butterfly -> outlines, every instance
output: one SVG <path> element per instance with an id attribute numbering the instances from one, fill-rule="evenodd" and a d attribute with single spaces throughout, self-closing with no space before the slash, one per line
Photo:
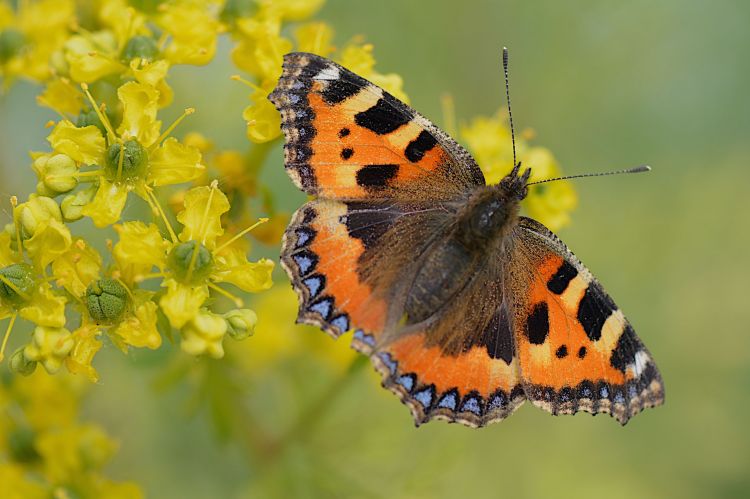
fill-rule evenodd
<path id="1" fill-rule="evenodd" d="M 299 298 L 298 322 L 317 326 L 335 338 L 353 330 L 352 347 L 371 358 L 384 383 L 409 407 L 417 425 L 437 418 L 477 428 L 508 417 L 526 400 L 553 414 L 608 413 L 623 425 L 643 409 L 664 403 L 663 381 L 651 356 L 621 311 L 589 271 L 556 235 L 538 222 L 519 214 L 519 204 L 527 194 L 530 169 L 521 172 L 520 163 L 496 185 L 487 185 L 481 169 L 465 149 L 427 119 L 379 87 L 326 58 L 304 52 L 285 55 L 281 77 L 269 98 L 281 114 L 285 169 L 297 187 L 314 198 L 296 211 L 285 233 L 280 259 Z"/>

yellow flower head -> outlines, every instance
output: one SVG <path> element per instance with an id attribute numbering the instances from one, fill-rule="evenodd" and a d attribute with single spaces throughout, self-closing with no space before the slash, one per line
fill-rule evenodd
<path id="1" fill-rule="evenodd" d="M 194 2 L 187 0 L 164 3 L 156 22 L 171 38 L 165 50 L 165 57 L 173 64 L 181 64 L 204 65 L 211 61 L 215 53 L 220 24 L 211 11 L 211 5 L 207 2 Z"/>
<path id="2" fill-rule="evenodd" d="M 205 354 L 218 359 L 224 356 L 223 340 L 227 330 L 227 324 L 224 318 L 212 313 L 205 311 L 200 311 L 191 318 L 181 330 L 182 340 L 180 344 L 182 350 L 192 355 L 200 355 Z"/>
<path id="3" fill-rule="evenodd" d="M 23 352 L 25 358 L 35 362 L 40 362 L 48 373 L 53 374 L 59 370 L 63 362 L 74 347 L 75 342 L 70 332 L 64 328 L 54 328 L 42 326 L 37 326 L 32 335 L 32 342 L 26 346 Z"/>

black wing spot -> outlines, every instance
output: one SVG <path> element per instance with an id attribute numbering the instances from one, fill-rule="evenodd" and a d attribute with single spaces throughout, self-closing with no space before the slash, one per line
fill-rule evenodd
<path id="1" fill-rule="evenodd" d="M 361 240 L 366 249 L 373 247 L 377 242 L 390 228 L 399 216 L 393 212 L 386 209 L 380 210 L 374 210 L 370 204 L 358 202 L 350 202 L 346 204 L 348 211 L 344 222 L 346 226 L 349 235 Z"/>
<path id="2" fill-rule="evenodd" d="M 581 359 L 585 358 L 586 354 L 587 354 L 587 350 L 585 346 L 581 346 L 577 354 L 578 358 Z"/>
<path id="3" fill-rule="evenodd" d="M 540 302 L 535 305 L 532 310 L 527 319 L 526 326 L 526 334 L 530 342 L 531 343 L 537 345 L 543 344 L 546 340 L 549 330 L 549 324 L 548 307 L 545 302 Z"/>
<path id="4" fill-rule="evenodd" d="M 345 127 L 344 126 L 338 133 L 339 138 L 343 138 L 349 135 L 350 133 L 350 129 Z"/>
<path id="5" fill-rule="evenodd" d="M 570 282 L 578 275 L 578 271 L 573 265 L 566 261 L 565 260 L 555 274 L 551 276 L 547 283 L 547 288 L 554 293 L 560 295 L 566 290 Z"/>
<path id="6" fill-rule="evenodd" d="M 364 111 L 358 113 L 354 116 L 356 124 L 374 132 L 379 135 L 389 134 L 409 122 L 413 118 L 396 109 L 392 104 L 388 102 L 388 97 L 384 96 L 378 100 L 375 105 Z"/>
<path id="7" fill-rule="evenodd" d="M 561 345 L 556 351 L 555 353 L 556 357 L 561 359 L 567 357 L 568 353 L 567 346 L 565 345 Z"/>
<path id="8" fill-rule="evenodd" d="M 359 92 L 360 88 L 353 83 L 340 79 L 336 80 L 332 80 L 328 82 L 325 89 L 321 93 L 323 100 L 330 105 L 336 105 L 353 96 Z"/>
<path id="9" fill-rule="evenodd" d="M 610 363 L 612 367 L 624 373 L 628 364 L 632 363 L 634 361 L 636 352 L 639 347 L 639 341 L 636 336 L 634 331 L 630 324 L 626 324 L 625 328 L 618 340 L 615 348 L 612 352 Z"/>
<path id="10" fill-rule="evenodd" d="M 494 315 L 482 333 L 476 340 L 467 346 L 466 351 L 475 345 L 485 346 L 489 356 L 494 359 L 501 359 L 508 365 L 512 362 L 515 352 L 511 330 L 505 307 L 502 307 L 499 312 Z"/>
<path id="11" fill-rule="evenodd" d="M 398 165 L 392 164 L 383 164 L 381 165 L 367 165 L 357 171 L 356 178 L 357 184 L 362 187 L 379 189 L 387 186 L 388 181 L 394 178 L 398 172 Z"/>
<path id="12" fill-rule="evenodd" d="M 355 151 L 351 148 L 343 148 L 341 152 L 341 157 L 343 160 L 347 160 L 351 158 Z"/>
<path id="13" fill-rule="evenodd" d="M 600 339 L 602 328 L 607 319 L 617 308 L 613 301 L 604 292 L 598 285 L 592 283 L 587 288 L 579 304 L 577 317 L 589 339 L 596 341 Z"/>
<path id="14" fill-rule="evenodd" d="M 434 136 L 423 129 L 420 133 L 417 138 L 411 141 L 407 146 L 405 150 L 405 155 L 409 161 L 414 162 L 420 161 L 428 151 L 434 148 L 437 143 L 437 141 Z"/>

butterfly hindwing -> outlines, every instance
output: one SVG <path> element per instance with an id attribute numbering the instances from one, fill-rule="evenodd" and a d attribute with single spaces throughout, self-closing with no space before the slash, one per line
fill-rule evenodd
<path id="1" fill-rule="evenodd" d="M 650 355 L 621 311 L 599 283 L 558 238 L 542 225 L 528 218 L 521 218 L 516 234 L 509 281 L 516 300 L 514 306 L 514 326 L 522 380 L 527 398 L 536 405 L 555 414 L 572 414 L 578 411 L 612 414 L 622 425 L 643 409 L 663 404 L 663 384 L 659 373 Z"/>
<path id="2" fill-rule="evenodd" d="M 447 135 L 418 113 L 382 89 L 333 62 L 313 54 L 292 53 L 285 56 L 282 75 L 275 90 L 269 97 L 281 114 L 283 131 L 285 135 L 285 167 L 296 185 L 309 194 L 338 199 L 406 198 L 445 199 L 465 191 L 467 187 L 485 183 L 481 171 L 469 154 Z"/>

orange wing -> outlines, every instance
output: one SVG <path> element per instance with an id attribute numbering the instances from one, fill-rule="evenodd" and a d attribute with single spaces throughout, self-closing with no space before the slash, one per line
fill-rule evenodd
<path id="1" fill-rule="evenodd" d="M 281 258 L 300 300 L 299 322 L 315 325 L 336 338 L 349 330 L 354 330 L 352 347 L 369 356 L 383 376 L 383 384 L 399 396 L 411 410 L 417 424 L 436 418 L 460 422 L 472 426 L 480 426 L 508 417 L 525 399 L 520 382 L 519 364 L 514 348 L 507 308 L 501 309 L 481 334 L 473 336 L 468 343 L 450 353 L 440 346 L 429 342 L 424 332 L 413 332 L 386 342 L 382 341 L 388 312 L 389 290 L 374 289 L 361 274 L 360 259 L 401 217 L 420 217 L 397 204 L 380 205 L 330 200 L 313 200 L 301 207 L 294 216 L 285 234 Z"/>
<path id="2" fill-rule="evenodd" d="M 283 131 L 285 135 L 285 167 L 295 184 L 309 194 L 336 199 L 389 198 L 412 199 L 450 199 L 463 193 L 469 187 L 484 184 L 484 177 L 473 159 L 463 148 L 421 115 L 380 88 L 327 59 L 308 53 L 293 53 L 285 55 L 282 75 L 275 90 L 269 97 L 281 114 Z"/>
<path id="3" fill-rule="evenodd" d="M 553 233 L 534 220 L 522 218 L 516 232 L 516 243 L 510 270 L 509 293 L 517 298 L 514 308 L 514 327 L 522 380 L 527 398 L 535 404 L 554 414 L 572 414 L 578 411 L 612 414 L 622 425 L 643 409 L 662 404 L 664 392 L 661 377 L 650 355 L 620 310 L 591 274 Z"/>

